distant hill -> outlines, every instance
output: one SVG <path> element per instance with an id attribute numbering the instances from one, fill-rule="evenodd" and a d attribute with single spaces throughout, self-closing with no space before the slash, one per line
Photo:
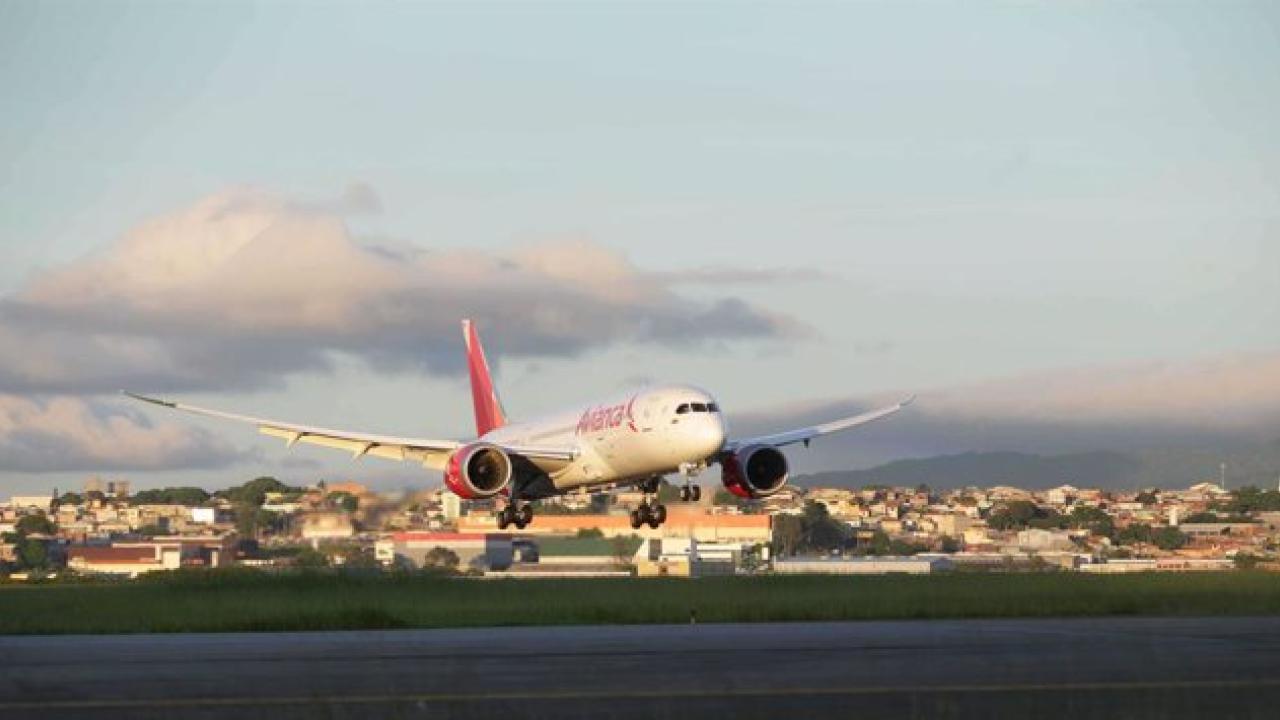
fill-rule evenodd
<path id="1" fill-rule="evenodd" d="M 1110 489 L 1133 489 L 1145 487 L 1187 487 L 1197 482 L 1217 479 L 1220 462 L 1227 462 L 1227 478 L 1230 486 L 1255 485 L 1274 488 L 1280 476 L 1280 441 L 1265 445 L 1228 449 L 1202 449 L 1168 448 L 1127 452 L 1105 451 L 1051 455 L 1042 455 L 1014 452 L 976 452 L 897 461 L 862 470 L 823 472 L 796 476 L 792 482 L 804 487 L 861 487 L 869 485 L 914 486 L 922 484 L 941 489 L 971 486 L 1010 485 L 1028 489 L 1046 489 L 1063 484 Z"/>

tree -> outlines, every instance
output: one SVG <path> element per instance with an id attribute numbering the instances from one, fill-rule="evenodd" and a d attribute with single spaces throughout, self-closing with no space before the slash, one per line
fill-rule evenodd
<path id="1" fill-rule="evenodd" d="M 71 506 L 78 506 L 83 504 L 85 499 L 82 495 L 74 492 L 67 492 L 59 496 L 56 502 L 60 506 L 64 505 Z"/>
<path id="2" fill-rule="evenodd" d="M 207 502 L 210 496 L 203 488 L 189 487 L 171 487 L 143 490 L 136 493 L 130 498 L 130 505 L 162 504 L 192 506 L 199 506 Z"/>
<path id="3" fill-rule="evenodd" d="M 345 491 L 331 493 L 328 497 L 329 502 L 335 507 L 344 511 L 353 513 L 358 509 L 359 501 L 357 497 Z"/>
<path id="4" fill-rule="evenodd" d="M 56 525 L 43 513 L 37 513 L 35 514 L 25 515 L 18 520 L 15 525 L 15 529 L 18 534 L 22 536 L 33 534 L 38 534 L 51 535 L 56 533 L 57 529 Z"/>
<path id="5" fill-rule="evenodd" d="M 1166 526 L 1154 530 L 1151 534 L 1151 541 L 1158 547 L 1165 551 L 1179 549 L 1187 544 L 1189 537 L 1174 527 Z"/>
<path id="6" fill-rule="evenodd" d="M 453 551 L 443 547 L 437 546 L 430 549 L 424 557 L 423 563 L 425 567 L 454 571 L 458 569 L 460 562 L 458 555 Z"/>
<path id="7" fill-rule="evenodd" d="M 225 498 L 233 502 L 259 506 L 263 504 L 268 493 L 283 493 L 302 492 L 302 489 L 289 486 L 282 483 L 273 477 L 264 477 L 257 478 L 242 485 L 219 491 L 214 495 Z"/>
<path id="8" fill-rule="evenodd" d="M 1262 511 L 1273 511 L 1280 510 L 1280 491 L 1264 491 L 1254 486 L 1247 486 L 1235 491 L 1232 498 L 1224 503 L 1220 503 L 1220 508 L 1230 512 L 1239 514 Z"/>
<path id="9" fill-rule="evenodd" d="M 260 507 L 241 502 L 235 507 L 236 527 L 237 531 L 241 537 L 250 538 L 256 538 L 261 532 L 278 532 L 282 525 L 282 516 L 276 512 L 264 510 Z"/>
<path id="10" fill-rule="evenodd" d="M 940 551 L 944 553 L 955 553 L 960 551 L 961 545 L 957 539 L 949 535 L 943 535 L 940 539 Z"/>
<path id="11" fill-rule="evenodd" d="M 723 488 L 717 490 L 713 497 L 713 504 L 720 506 L 740 506 L 744 499 Z"/>
<path id="12" fill-rule="evenodd" d="M 830 517 L 829 512 L 825 504 L 814 501 L 806 501 L 802 521 L 804 531 L 802 543 L 808 550 L 827 551 L 843 547 L 847 544 L 851 534 L 848 526 Z"/>
<path id="13" fill-rule="evenodd" d="M 1030 527 L 1045 529 L 1049 529 L 1065 527 L 1067 522 L 1065 518 L 1053 510 L 1039 507 L 1034 502 L 1023 500 L 1015 500 L 1007 503 L 990 514 L 988 518 L 988 525 L 993 529 L 1005 531 Z"/>
<path id="14" fill-rule="evenodd" d="M 150 538 L 153 537 L 166 535 L 168 532 L 165 528 L 155 524 L 149 524 L 138 529 L 137 533 L 142 536 Z"/>
<path id="15" fill-rule="evenodd" d="M 1116 534 L 1115 541 L 1121 545 L 1129 545 L 1141 543 L 1150 543 L 1152 540 L 1152 529 L 1149 525 L 1138 523 L 1133 523 L 1119 530 Z"/>
<path id="16" fill-rule="evenodd" d="M 1202 511 L 1187 516 L 1180 522 L 1191 523 L 1215 523 L 1220 522 L 1219 516 L 1215 513 Z"/>
<path id="17" fill-rule="evenodd" d="M 1260 559 L 1258 556 L 1248 553 L 1239 553 L 1234 557 L 1233 562 L 1236 568 L 1242 570 L 1251 570 L 1256 569 Z"/>
<path id="18" fill-rule="evenodd" d="M 1092 534 L 1110 538 L 1114 536 L 1115 528 L 1113 519 L 1104 511 L 1095 507 L 1077 505 L 1067 517 L 1068 527 L 1087 530 Z"/>
<path id="19" fill-rule="evenodd" d="M 45 543 L 39 540 L 28 538 L 23 538 L 18 545 L 17 554 L 20 565 L 25 568 L 37 569 L 46 567 L 48 563 L 48 551 Z"/>
<path id="20" fill-rule="evenodd" d="M 611 538 L 610 542 L 611 548 L 615 562 L 619 567 L 626 567 L 631 565 L 634 556 L 633 541 L 634 536 L 628 537 L 619 535 Z"/>
<path id="21" fill-rule="evenodd" d="M 1158 489 L 1153 489 L 1140 492 L 1136 497 L 1135 501 L 1144 505 L 1150 505 L 1158 503 L 1160 490 Z"/>
<path id="22" fill-rule="evenodd" d="M 794 555 L 799 550 L 804 534 L 803 521 L 797 516 L 786 514 L 780 514 L 773 517 L 772 537 L 775 554 L 786 556 Z"/>
<path id="23" fill-rule="evenodd" d="M 328 566 L 328 559 L 326 555 L 311 547 L 302 547 L 295 556 L 295 563 L 298 567 L 307 568 L 321 568 Z"/>

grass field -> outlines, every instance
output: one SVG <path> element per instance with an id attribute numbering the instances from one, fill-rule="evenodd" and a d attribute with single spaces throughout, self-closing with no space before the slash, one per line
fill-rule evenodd
<path id="1" fill-rule="evenodd" d="M 1280 575 L 1252 572 L 1094 576 L 1075 574 L 965 574 L 867 577 L 779 576 L 677 579 L 484 580 L 415 576 L 393 577 L 351 577 L 316 575 L 274 576 L 238 572 L 173 576 L 127 583 L 0 586 L 0 634 L 263 631 L 475 626 L 689 622 L 692 609 L 700 622 L 727 622 L 1130 615 L 1280 614 Z"/>

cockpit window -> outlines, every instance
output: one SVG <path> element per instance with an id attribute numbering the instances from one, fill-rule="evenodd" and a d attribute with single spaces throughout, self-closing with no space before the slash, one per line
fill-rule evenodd
<path id="1" fill-rule="evenodd" d="M 690 412 L 690 405 L 686 403 L 687 404 L 680 404 L 676 410 L 676 414 L 685 414 Z"/>
<path id="2" fill-rule="evenodd" d="M 706 407 L 707 407 L 708 412 L 716 413 L 720 411 L 716 403 L 708 403 Z"/>
<path id="3" fill-rule="evenodd" d="M 703 403 L 691 403 L 692 410 L 695 412 L 707 412 L 707 406 Z"/>

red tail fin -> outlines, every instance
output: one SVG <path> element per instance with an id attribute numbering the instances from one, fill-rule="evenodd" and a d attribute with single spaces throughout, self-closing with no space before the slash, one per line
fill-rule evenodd
<path id="1" fill-rule="evenodd" d="M 496 390 L 493 384 L 488 365 L 478 334 L 472 321 L 463 319 L 462 324 L 467 353 L 467 360 L 470 377 L 477 434 L 481 436 L 506 423 L 506 417 Z"/>

